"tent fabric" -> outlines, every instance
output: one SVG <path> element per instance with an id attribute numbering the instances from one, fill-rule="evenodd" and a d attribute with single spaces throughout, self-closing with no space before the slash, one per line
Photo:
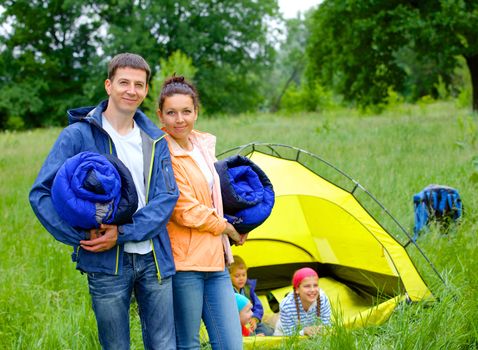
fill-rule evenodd
<path id="1" fill-rule="evenodd" d="M 81 152 L 67 160 L 59 169 L 54 179 L 52 187 L 52 202 L 59 215 L 72 226 L 87 229 L 97 228 L 102 223 L 115 224 L 119 225 L 129 222 L 137 208 L 138 203 L 137 194 L 131 174 L 124 164 L 116 157 L 109 155 L 105 156 L 92 152 Z"/>
<path id="2" fill-rule="evenodd" d="M 223 203 L 225 217 L 235 228 L 241 235 L 249 232 L 263 223 L 269 216 L 274 205 L 274 192 L 273 187 L 269 179 L 262 169 L 248 158 L 240 155 L 236 155 L 214 163 L 220 178 Z"/>
<path id="3" fill-rule="evenodd" d="M 293 272 L 302 267 L 311 267 L 321 276 L 319 284 L 327 294 L 337 317 L 334 321 L 348 327 L 361 327 L 369 325 L 379 325 L 387 320 L 400 302 L 411 301 L 434 300 L 433 295 L 409 256 L 408 249 L 417 248 L 414 258 L 420 257 L 433 268 L 410 234 L 394 220 L 405 239 L 403 244 L 366 210 L 358 198 L 358 194 L 364 194 L 376 201 L 362 186 L 342 172 L 313 154 L 290 146 L 252 143 L 224 152 L 223 157 L 232 154 L 244 155 L 267 173 L 275 192 L 275 204 L 270 215 L 264 223 L 249 233 L 248 239 L 244 245 L 232 247 L 234 254 L 242 257 L 248 266 L 248 277 L 257 279 L 257 293 L 263 303 L 266 319 L 274 314 L 270 295 L 274 296 L 276 306 L 292 288 L 291 283 Z M 340 187 L 312 170 L 320 165 L 342 181 Z M 258 339 L 244 338 L 245 348 L 258 341 L 268 343 L 268 337 Z M 390 214 L 379 204 L 385 217 Z"/>
<path id="4" fill-rule="evenodd" d="M 420 300 L 432 295 L 414 266 L 404 248 L 388 233 L 381 226 L 360 204 L 353 195 L 322 178 L 296 161 L 282 159 L 255 151 L 249 158 L 267 172 L 275 190 L 276 203 L 268 220 L 250 234 L 249 240 L 274 238 L 278 238 L 301 247 L 306 247 L 311 256 L 310 260 L 333 266 L 346 267 L 352 270 L 368 271 L 372 272 L 361 279 L 362 274 L 353 277 L 366 287 L 372 287 L 376 281 L 375 275 L 396 278 L 397 283 L 393 288 L 400 290 L 402 284 L 411 300 Z M 263 258 L 269 254 L 261 254 L 259 258 L 251 256 L 248 261 L 241 250 L 247 250 L 247 244 L 243 247 L 235 247 L 235 254 L 241 255 L 250 266 L 272 265 Z M 275 252 L 275 259 L 281 259 L 284 254 Z"/>

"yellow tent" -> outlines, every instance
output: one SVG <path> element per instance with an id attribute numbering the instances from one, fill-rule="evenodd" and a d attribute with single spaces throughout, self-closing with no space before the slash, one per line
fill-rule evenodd
<path id="1" fill-rule="evenodd" d="M 337 321 L 348 327 L 360 327 L 366 325 L 384 323 L 401 300 L 416 301 L 434 298 L 417 270 L 408 253 L 406 248 L 415 248 L 415 255 L 436 271 L 408 233 L 369 192 L 347 175 L 315 155 L 293 147 L 274 144 L 261 144 L 255 143 L 232 149 L 221 154 L 219 159 L 234 154 L 246 155 L 265 172 L 273 184 L 275 195 L 275 205 L 269 218 L 261 226 L 250 232 L 246 245 L 233 247 L 233 252 L 245 260 L 249 268 L 249 277 L 258 279 L 257 290 L 268 318 L 277 309 L 273 302 L 280 302 L 291 289 L 290 283 L 293 272 L 303 266 L 314 267 L 320 276 L 320 286 L 328 295 Z M 401 237 L 402 242 L 374 218 L 371 213 L 385 215 L 384 223 L 391 224 Z M 366 210 L 364 203 L 373 203 Z"/>

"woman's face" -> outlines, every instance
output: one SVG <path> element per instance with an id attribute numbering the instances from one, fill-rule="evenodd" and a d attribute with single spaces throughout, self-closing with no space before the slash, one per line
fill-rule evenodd
<path id="1" fill-rule="evenodd" d="M 191 96 L 183 94 L 176 94 L 169 97 L 166 97 L 164 101 L 162 110 L 158 110 L 158 115 L 161 122 L 167 131 L 178 143 L 182 147 L 190 151 L 188 138 L 194 127 L 195 122 L 197 118 L 197 111 L 194 106 L 193 100 Z"/>
<path id="2" fill-rule="evenodd" d="M 306 312 L 315 300 L 316 302 L 319 292 L 318 277 L 314 276 L 310 276 L 303 279 L 296 291 L 299 295 L 302 304 Z"/>

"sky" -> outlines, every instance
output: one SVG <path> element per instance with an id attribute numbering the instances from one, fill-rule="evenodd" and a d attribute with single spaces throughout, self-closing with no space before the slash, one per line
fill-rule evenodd
<path id="1" fill-rule="evenodd" d="M 278 0 L 280 11 L 283 13 L 285 18 L 295 18 L 298 11 L 304 12 L 310 8 L 319 4 L 322 0 Z"/>

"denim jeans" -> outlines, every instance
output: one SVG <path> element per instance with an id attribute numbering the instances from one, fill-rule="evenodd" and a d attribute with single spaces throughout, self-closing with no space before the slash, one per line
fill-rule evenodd
<path id="1" fill-rule="evenodd" d="M 212 349 L 235 350 L 242 350 L 242 334 L 238 311 L 228 270 L 218 272 L 198 272 L 192 271 L 178 272 L 173 277 L 174 311 L 178 349 L 200 349 L 199 335 L 200 323 L 202 318 L 206 327 Z"/>
<path id="2" fill-rule="evenodd" d="M 115 350 L 130 349 L 130 338 L 129 313 L 131 300 L 133 291 L 137 302 L 141 321 L 144 349 L 176 349 L 172 292 L 172 278 L 158 279 L 153 252 L 144 255 L 128 253 L 124 253 L 122 275 L 111 275 L 100 273 L 88 273 L 88 280 L 90 293 L 97 322 L 99 338 L 102 348 L 106 350 L 110 349 Z"/>

